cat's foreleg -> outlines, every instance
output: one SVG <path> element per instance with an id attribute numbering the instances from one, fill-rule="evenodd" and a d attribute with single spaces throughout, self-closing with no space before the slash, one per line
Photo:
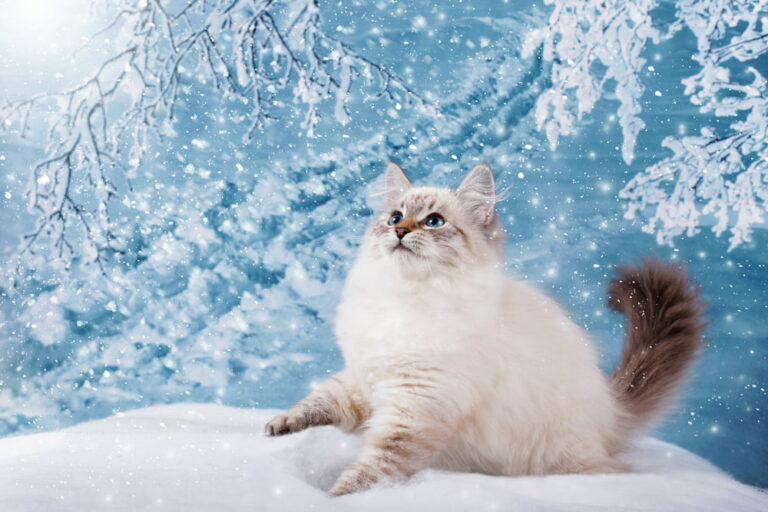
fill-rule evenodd
<path id="1" fill-rule="evenodd" d="M 277 436 L 301 431 L 311 426 L 334 425 L 345 431 L 350 432 L 359 427 L 366 419 L 369 414 L 369 409 L 352 377 L 348 372 L 342 371 L 322 383 L 305 398 L 289 409 L 286 413 L 279 415 L 270 421 L 265 427 L 265 434 L 269 436 Z"/>
<path id="2" fill-rule="evenodd" d="M 357 461 L 350 465 L 339 477 L 329 493 L 332 497 L 366 490 L 382 479 L 397 481 L 407 478 L 418 471 L 427 467 L 445 445 L 455 427 L 454 419 L 442 414 L 430 414 L 426 408 L 393 406 L 383 411 L 377 410 L 369 421 L 362 451 Z"/>

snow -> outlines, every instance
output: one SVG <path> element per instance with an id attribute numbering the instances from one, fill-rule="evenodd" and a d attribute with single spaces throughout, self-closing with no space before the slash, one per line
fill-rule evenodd
<path id="1" fill-rule="evenodd" d="M 287 407 L 343 364 L 332 334 L 332 320 L 345 274 L 374 210 L 383 166 L 392 158 L 420 185 L 457 186 L 466 171 L 481 161 L 492 164 L 503 199 L 498 206 L 506 231 L 509 270 L 549 291 L 596 338 L 604 371 L 610 372 L 618 359 L 624 327 L 604 306 L 604 291 L 613 266 L 652 255 L 685 263 L 709 300 L 710 342 L 683 400 L 659 435 L 699 454 L 746 482 L 768 488 L 766 411 L 768 407 L 767 360 L 768 229 L 755 229 L 754 240 L 725 255 L 728 244 L 705 229 L 696 237 L 678 236 L 675 248 L 661 247 L 640 229 L 655 207 L 653 191 L 665 192 L 669 173 L 638 184 L 636 200 L 648 199 L 648 208 L 634 220 L 623 218 L 631 199 L 617 198 L 632 177 L 669 155 L 686 164 L 692 184 L 707 168 L 696 164 L 689 137 L 720 135 L 733 122 L 751 136 L 740 140 L 764 141 L 766 109 L 724 118 L 698 112 L 703 105 L 735 108 L 768 96 L 751 73 L 730 73 L 745 88 L 736 104 L 710 93 L 719 81 L 706 75 L 692 81 L 709 86 L 692 91 L 704 101 L 696 106 L 680 84 L 699 69 L 696 46 L 723 17 L 693 15 L 713 2 L 685 1 L 702 37 L 685 29 L 636 55 L 634 45 L 624 46 L 635 63 L 646 60 L 639 118 L 648 125 L 639 135 L 632 166 L 622 160 L 623 125 L 611 84 L 598 88 L 604 74 L 594 76 L 572 100 L 597 101 L 589 112 L 573 111 L 572 135 L 562 136 L 554 153 L 536 129 L 536 104 L 553 85 L 552 62 L 519 54 L 530 29 L 544 30 L 554 6 L 497 2 L 319 2 L 319 30 L 402 79 L 401 83 L 440 107 L 440 115 L 407 101 L 403 90 L 382 91 L 388 80 L 374 67 L 357 64 L 346 103 L 351 120 L 343 127 L 334 116 L 338 89 L 327 82 L 317 85 L 328 93 L 318 104 L 316 137 L 299 128 L 309 105 L 294 100 L 296 76 L 282 87 L 266 85 L 263 110 L 218 89 L 193 59 L 183 62 L 182 88 L 172 124 L 160 122 L 154 129 L 172 136 L 158 143 L 148 132 L 120 150 L 132 190 L 117 167 L 105 170 L 120 193 L 110 205 L 118 252 L 104 261 L 106 276 L 91 261 L 99 248 L 72 236 L 73 250 L 91 255 L 65 272 L 53 249 L 39 244 L 24 262 L 29 271 L 15 276 L 16 254 L 38 217 L 26 211 L 24 194 L 36 163 L 44 159 L 49 115 L 67 107 L 62 97 L 31 115 L 28 136 L 20 139 L 18 123 L 8 119 L 0 136 L 0 312 L 0 436 L 55 429 L 158 403 L 213 401 L 240 407 Z M 75 86 L 98 69 L 105 55 L 134 39 L 132 23 L 103 37 L 110 41 L 70 58 L 87 37 L 113 19 L 114 9 L 133 1 L 109 2 L 97 23 L 47 55 L 10 52 L 0 59 L 0 100 L 22 99 Z M 714 196 L 748 215 L 729 224 L 747 229 L 758 213 L 749 202 L 768 160 L 740 155 L 753 171 L 727 175 L 732 193 Z M 228 35 L 221 19 L 211 19 L 214 39 L 223 38 L 230 49 L 252 1 L 242 0 Z M 238 51 L 226 55 L 235 88 L 246 90 L 253 71 Z M 671 6 L 650 11 L 654 28 L 669 27 L 679 15 Z M 98 214 L 87 176 L 79 173 L 72 189 Z M 607 37 L 597 30 L 589 41 L 614 42 L 631 21 L 620 15 Z M 768 25 L 740 24 L 712 49 Z M 326 62 L 326 76 L 341 80 L 349 70 L 338 60 Z M 307 47 L 297 35 L 288 43 L 302 60 Z M 131 100 L 128 93 L 117 98 L 112 122 Z M 676 133 L 680 152 L 664 149 L 662 140 Z M 276 9 L 281 28 L 299 12 Z M 758 41 L 726 50 L 746 57 Z M 138 75 L 128 73 L 125 92 L 136 93 Z M 269 125 L 248 127 L 269 113 L 278 116 Z M 664 218 L 695 219 L 680 208 Z M 718 190 L 717 183 L 701 182 L 696 191 Z M 167 41 L 162 23 L 151 32 Z M 21 40 L 0 32 L 20 50 Z M 211 69 L 224 79 L 216 57 Z M 146 49 L 162 60 L 168 52 Z M 571 2 L 588 10 L 595 2 Z M 755 3 L 723 3 L 746 9 Z M 144 2 L 145 9 L 157 9 L 158 2 Z M 201 13 L 193 27 L 207 22 Z"/>
<path id="2" fill-rule="evenodd" d="M 261 409 L 242 409 L 210 404 L 175 404 L 141 409 L 61 430 L 0 439 L 0 502 L 7 511 L 74 510 L 307 510 L 326 511 L 424 510 L 627 511 L 763 511 L 768 509 L 768 494 L 741 484 L 698 457 L 678 447 L 652 439 L 641 440 L 627 458 L 635 469 L 635 473 L 606 475 L 567 475 L 515 478 L 426 470 L 405 483 L 383 487 L 359 494 L 330 499 L 325 493 L 343 467 L 354 458 L 361 440 L 330 427 L 315 428 L 289 437 L 269 438 L 262 435 L 263 425 L 278 411 Z"/>

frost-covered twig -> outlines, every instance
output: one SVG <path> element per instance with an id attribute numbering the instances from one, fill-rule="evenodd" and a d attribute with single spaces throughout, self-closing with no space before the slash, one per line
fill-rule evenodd
<path id="1" fill-rule="evenodd" d="M 713 215 L 716 220 L 712 229 L 718 236 L 730 229 L 730 250 L 750 240 L 753 226 L 764 223 L 768 199 L 768 83 L 765 76 L 755 67 L 747 66 L 744 75 L 752 77 L 752 82 L 732 77 L 730 65 L 735 61 L 749 62 L 768 52 L 768 2 L 720 0 L 701 1 L 681 0 L 678 5 L 678 18 L 696 35 L 698 51 L 694 58 L 702 67 L 699 72 L 683 81 L 686 93 L 703 113 L 711 112 L 718 116 L 737 117 L 724 134 L 712 127 L 704 127 L 699 136 L 665 139 L 664 146 L 672 150 L 673 155 L 648 168 L 630 181 L 619 195 L 630 200 L 627 215 L 631 219 L 640 211 L 654 209 L 644 231 L 655 232 L 660 243 L 671 243 L 673 238 L 684 233 L 690 236 L 698 232 L 704 216 Z"/>
<path id="2" fill-rule="evenodd" d="M 644 91 L 637 74 L 646 61 L 640 56 L 649 39 L 658 40 L 660 34 L 652 25 L 649 13 L 658 3 L 654 0 L 613 0 L 595 1 L 573 0 L 546 0 L 546 3 L 554 3 L 555 7 L 547 26 L 531 31 L 527 36 L 523 51 L 524 56 L 531 56 L 538 46 L 543 46 L 543 58 L 552 61 L 552 86 L 541 94 L 537 102 L 536 118 L 539 129 L 544 130 L 552 148 L 556 147 L 560 137 L 572 134 L 577 121 L 590 112 L 603 94 L 608 81 L 615 80 L 615 93 L 620 103 L 618 115 L 623 135 L 622 155 L 628 164 L 633 160 L 636 137 L 645 125 L 639 117 L 641 110 L 640 99 Z"/>
<path id="3" fill-rule="evenodd" d="M 652 26 L 651 11 L 658 5 L 655 0 L 632 1 L 626 0 L 597 1 L 549 0 L 556 5 L 547 27 L 532 31 L 527 40 L 526 50 L 529 54 L 543 44 L 544 59 L 553 60 L 552 86 L 542 94 L 537 103 L 537 120 L 554 149 L 560 136 L 572 133 L 576 121 L 589 112 L 604 93 L 607 79 L 615 79 L 623 137 L 622 153 L 625 161 L 631 163 L 637 136 L 644 124 L 639 118 L 642 87 L 639 77 L 645 62 L 640 56 L 648 41 L 671 36 L 684 27 L 690 28 L 696 38 L 698 52 L 692 57 L 702 67 L 699 72 L 683 81 L 685 92 L 703 113 L 737 117 L 725 133 L 711 127 L 704 127 L 699 136 L 677 138 L 668 136 L 662 143 L 674 154 L 635 176 L 619 194 L 629 201 L 628 218 L 653 210 L 643 230 L 656 234 L 658 242 L 670 244 L 677 235 L 697 233 L 710 214 L 716 219 L 712 230 L 718 235 L 730 229 L 730 250 L 749 240 L 753 226 L 764 222 L 768 195 L 768 135 L 768 94 L 765 77 L 752 62 L 768 51 L 768 0 L 678 0 L 676 22 L 664 34 Z M 731 73 L 735 64 L 744 73 Z"/>
<path id="4" fill-rule="evenodd" d="M 110 201 L 129 183 L 143 163 L 145 152 L 155 138 L 173 134 L 179 95 L 188 77 L 209 81 L 227 97 L 248 105 L 249 126 L 243 131 L 246 143 L 282 110 L 297 108 L 280 99 L 287 94 L 306 109 L 302 127 L 312 135 L 319 119 L 319 106 L 328 99 L 335 102 L 335 118 L 342 124 L 349 120 L 347 104 L 352 83 L 361 76 L 377 95 L 395 101 L 435 108 L 390 71 L 364 57 L 322 30 L 317 0 L 188 0 L 185 5 L 165 0 L 117 0 L 113 20 L 94 37 L 115 32 L 113 52 L 90 77 L 72 89 L 8 103 L 0 109 L 0 125 L 6 128 L 16 125 L 21 136 L 27 135 L 30 118 L 44 113 L 48 115 L 48 159 L 34 168 L 27 195 L 30 210 L 38 216 L 37 225 L 20 249 L 22 256 L 46 239 L 67 263 L 82 255 L 103 267 L 106 255 L 123 250 L 124 242 L 115 235 L 110 217 Z"/>

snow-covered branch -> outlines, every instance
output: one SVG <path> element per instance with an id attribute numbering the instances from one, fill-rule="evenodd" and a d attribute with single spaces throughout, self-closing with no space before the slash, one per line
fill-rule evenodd
<path id="1" fill-rule="evenodd" d="M 179 96 L 188 77 L 211 82 L 226 97 L 247 105 L 249 122 L 243 133 L 245 143 L 281 113 L 304 108 L 303 127 L 311 136 L 319 120 L 319 109 L 326 100 L 334 103 L 335 118 L 342 124 L 349 120 L 347 105 L 353 81 L 360 79 L 378 96 L 407 105 L 418 105 L 436 109 L 395 75 L 322 30 L 317 0 L 189 0 L 183 3 L 161 0 L 118 0 L 112 21 L 91 39 L 114 34 L 111 54 L 84 82 L 67 91 L 44 94 L 24 100 L 11 102 L 0 108 L 0 125 L 7 129 L 16 126 L 22 137 L 29 132 L 30 119 L 45 114 L 48 120 L 47 159 L 34 167 L 27 194 L 29 209 L 39 217 L 35 228 L 21 247 L 22 256 L 45 240 L 56 248 L 56 255 L 69 265 L 74 257 L 84 256 L 104 269 L 105 257 L 123 250 L 123 242 L 115 233 L 110 216 L 110 202 L 129 186 L 145 158 L 145 153 L 152 141 L 173 134 Z M 293 103 L 284 101 L 286 95 L 293 98 Z"/>
<path id="2" fill-rule="evenodd" d="M 736 119 L 726 130 L 704 127 L 699 136 L 665 138 L 663 145 L 672 150 L 673 154 L 634 177 L 619 194 L 629 200 L 628 218 L 634 218 L 640 210 L 655 209 L 643 230 L 656 234 L 658 242 L 670 244 L 673 238 L 684 233 L 689 236 L 696 234 L 705 216 L 712 215 L 716 219 L 712 229 L 718 236 L 730 229 L 730 250 L 750 240 L 753 226 L 764 223 L 768 197 L 768 84 L 764 75 L 755 67 L 742 65 L 743 74 L 751 77 L 751 81 L 732 77 L 733 63 L 748 63 L 768 52 L 768 2 L 717 0 L 707 1 L 681 0 L 678 5 L 678 19 L 696 35 L 698 51 L 694 58 L 702 66 L 699 72 L 683 81 L 685 92 L 703 113 L 713 113 L 719 117 L 732 117 Z"/>
<path id="3" fill-rule="evenodd" d="M 590 1 L 578 0 L 545 0 L 556 5 L 547 26 L 531 31 L 526 38 L 523 54 L 530 57 L 538 47 L 543 46 L 543 59 L 553 61 L 551 74 L 552 86 L 537 99 L 536 119 L 539 129 L 544 130 L 552 148 L 556 147 L 560 137 L 572 134 L 576 123 L 592 110 L 595 104 L 603 95 L 610 80 L 615 80 L 615 94 L 620 103 L 618 115 L 623 135 L 622 155 L 628 164 L 633 160 L 637 134 L 646 126 L 639 116 L 641 111 L 640 100 L 644 90 L 637 73 L 646 64 L 641 55 L 649 39 L 658 40 L 660 34 L 652 25 L 649 13 L 656 5 L 656 0 L 622 0 Z"/>
<path id="4" fill-rule="evenodd" d="M 639 78 L 645 62 L 640 56 L 649 41 L 671 36 L 686 27 L 696 36 L 697 52 L 692 58 L 702 67 L 699 72 L 683 81 L 685 93 L 701 111 L 719 117 L 736 117 L 727 130 L 705 127 L 699 136 L 667 137 L 662 144 L 674 153 L 635 176 L 619 194 L 630 201 L 626 216 L 633 219 L 638 213 L 652 213 L 643 230 L 656 234 L 658 242 L 670 244 L 680 234 L 694 235 L 711 215 L 716 219 L 712 230 L 718 235 L 730 229 L 730 250 L 750 240 L 753 227 L 764 222 L 768 195 L 768 91 L 765 77 L 756 60 L 768 51 L 768 0 L 678 0 L 676 20 L 665 34 L 652 26 L 651 12 L 658 2 L 551 0 L 555 5 L 549 26 L 529 33 L 526 50 L 529 54 L 543 44 L 544 59 L 553 60 L 552 85 L 537 101 L 537 119 L 554 149 L 560 136 L 572 133 L 575 122 L 590 111 L 603 94 L 606 80 L 615 79 L 623 137 L 622 153 L 626 162 L 631 164 L 636 139 L 643 126 L 639 99 L 644 91 Z"/>

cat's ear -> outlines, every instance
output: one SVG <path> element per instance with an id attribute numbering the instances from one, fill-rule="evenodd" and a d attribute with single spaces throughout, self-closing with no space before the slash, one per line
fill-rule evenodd
<path id="1" fill-rule="evenodd" d="M 456 193 L 462 206 L 480 222 L 484 225 L 488 224 L 493 218 L 496 200 L 495 185 L 493 175 L 489 165 L 484 162 L 475 166 L 464 179 Z"/>
<path id="2" fill-rule="evenodd" d="M 398 201 L 402 194 L 412 186 L 412 184 L 403 171 L 398 165 L 390 161 L 388 164 L 384 174 L 384 194 L 388 204 Z"/>

